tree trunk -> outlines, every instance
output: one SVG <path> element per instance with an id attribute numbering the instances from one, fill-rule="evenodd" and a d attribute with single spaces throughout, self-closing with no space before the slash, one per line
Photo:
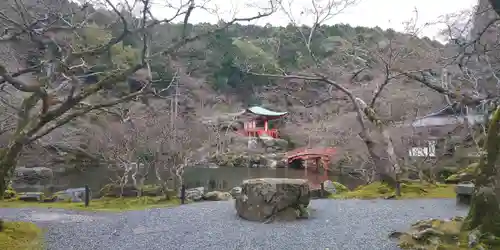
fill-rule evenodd
<path id="1" fill-rule="evenodd" d="M 0 199 L 3 199 L 6 190 L 16 167 L 19 155 L 21 154 L 24 144 L 17 139 L 9 144 L 7 148 L 0 150 Z"/>
<path id="2" fill-rule="evenodd" d="M 476 174 L 475 185 L 475 191 L 468 215 L 463 226 L 463 230 L 471 230 L 478 229 L 484 235 L 500 237 L 500 178 L 496 165 L 499 164 L 498 159 L 498 155 L 500 152 L 500 139 L 499 135 L 500 107 L 497 107 L 489 124 L 487 135 Z"/>
<path id="3" fill-rule="evenodd" d="M 400 197 L 400 182 L 399 177 L 401 169 L 400 168 L 394 150 L 394 148 L 390 134 L 382 122 L 377 116 L 374 110 L 367 105 L 363 100 L 357 98 L 359 105 L 365 115 L 371 123 L 375 125 L 382 138 L 381 143 L 376 143 L 367 135 L 363 138 L 376 167 L 378 177 L 377 179 L 388 184 L 396 189 L 396 195 Z"/>
<path id="4" fill-rule="evenodd" d="M 384 148 L 384 145 L 381 145 L 381 143 L 376 143 L 370 136 L 364 135 L 360 132 L 360 136 L 363 140 L 367 147 L 370 156 L 375 166 L 375 170 L 376 174 L 375 179 L 376 181 L 380 181 L 386 183 L 395 188 L 397 187 L 396 177 L 392 171 L 388 167 L 393 165 L 390 160 L 389 157 L 382 155 L 381 148 Z"/>

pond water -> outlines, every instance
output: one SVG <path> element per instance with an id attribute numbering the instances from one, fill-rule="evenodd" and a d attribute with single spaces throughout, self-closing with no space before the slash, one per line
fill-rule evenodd
<path id="1" fill-rule="evenodd" d="M 189 169 L 185 174 L 185 182 L 188 188 L 204 186 L 207 190 L 229 190 L 232 188 L 241 184 L 243 180 L 253 178 L 263 178 L 267 177 L 274 178 L 289 178 L 308 179 L 310 183 L 320 185 L 318 184 L 325 180 L 323 173 L 316 173 L 312 171 L 306 171 L 302 169 L 282 168 L 275 169 L 255 168 L 220 168 L 214 169 L 204 168 L 202 169 Z M 337 181 L 351 188 L 358 186 L 363 184 L 361 180 L 346 176 L 339 176 L 331 175 L 325 178 L 332 180 Z"/>
<path id="2" fill-rule="evenodd" d="M 308 170 L 307 173 L 304 169 L 282 168 L 275 169 L 259 168 L 191 168 L 185 170 L 184 179 L 187 188 L 204 187 L 209 191 L 214 190 L 227 191 L 236 186 L 240 185 L 243 180 L 253 178 L 263 178 L 267 177 L 276 178 L 293 178 L 308 179 L 310 183 L 318 185 L 325 180 L 324 174 Z M 83 187 L 86 183 L 95 194 L 105 185 L 111 182 L 112 179 L 116 179 L 113 173 L 101 168 L 90 168 L 83 172 L 75 172 L 63 175 L 56 175 L 52 180 L 40 182 L 34 184 L 14 183 L 13 188 L 20 192 L 38 192 L 51 193 L 69 188 L 74 188 Z M 346 176 L 331 175 L 325 178 L 339 182 L 351 188 L 364 184 L 361 180 Z M 147 184 L 153 184 L 155 180 L 146 180 Z"/>

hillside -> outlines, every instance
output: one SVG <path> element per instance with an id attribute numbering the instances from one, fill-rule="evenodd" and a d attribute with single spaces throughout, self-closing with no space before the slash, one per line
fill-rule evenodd
<path id="1" fill-rule="evenodd" d="M 292 25 L 286 27 L 260 26 L 234 24 L 225 29 L 188 44 L 164 59 L 152 61 L 151 66 L 153 86 L 157 89 L 166 88 L 174 78 L 177 88 L 172 87 L 162 95 L 168 99 L 151 99 L 152 107 L 167 118 L 172 107 L 170 98 L 177 90 L 178 112 L 181 116 L 179 123 L 188 124 L 188 120 L 195 121 L 201 117 L 237 111 L 249 105 L 261 105 L 271 109 L 291 112 L 283 133 L 298 146 L 307 144 L 340 145 L 348 151 L 358 151 L 361 141 L 356 137 L 358 130 L 351 104 L 342 93 L 318 82 L 293 79 L 270 78 L 259 74 L 292 74 L 320 72 L 368 102 L 372 99 L 373 93 L 386 79 L 386 72 L 390 73 L 391 81 L 380 95 L 375 107 L 384 121 L 405 122 L 439 108 L 444 103 L 442 96 L 417 83 L 396 76 L 396 71 L 415 70 L 435 67 L 438 75 L 440 66 L 437 62 L 445 49 L 444 45 L 426 38 L 419 39 L 412 35 L 378 28 L 353 27 L 344 24 L 319 26 L 313 33 L 310 45 L 305 47 L 303 36 L 311 31 L 308 27 L 298 28 Z M 99 152 L 99 147 L 92 148 L 97 142 L 93 141 L 92 135 L 98 136 L 99 126 L 93 123 L 86 117 L 51 133 L 51 137 L 43 138 L 43 145 L 60 144 L 62 139 L 66 145 L 85 149 L 95 153 Z M 116 15 L 106 11 L 91 8 L 95 12 L 78 43 L 99 44 L 107 37 L 116 36 L 121 26 L 115 23 Z M 136 60 L 142 45 L 137 34 L 127 34 L 120 46 L 113 47 L 114 59 L 109 61 L 94 57 L 95 67 L 120 67 Z M 29 50 L 34 44 L 17 43 L 13 45 L 0 44 L 3 52 L 0 56 L 0 62 L 12 70 L 28 64 L 30 60 L 42 60 L 37 51 Z M 162 24 L 154 27 L 152 31 L 151 54 L 155 53 L 175 42 L 182 34 L 182 24 Z M 189 25 L 188 32 L 193 34 L 217 28 L 211 24 Z M 54 3 L 47 0 L 47 7 L 38 6 L 33 11 L 41 15 L 51 13 Z M 99 113 L 100 119 L 106 121 L 109 128 L 116 125 L 117 120 Z M 131 104 L 133 112 L 139 115 L 145 111 L 141 105 Z M 64 11 L 70 12 L 82 7 L 68 3 Z M 365 68 L 354 80 L 350 79 L 353 72 Z M 119 95 L 121 87 L 111 90 L 111 95 Z M 391 61 L 390 72 L 385 69 L 387 60 Z M 129 14 L 125 14 L 132 24 L 135 19 Z M 33 2 L 25 1 L 26 6 Z"/>
<path id="2" fill-rule="evenodd" d="M 333 90 L 328 86 L 318 82 L 257 76 L 252 73 L 278 74 L 285 72 L 292 74 L 315 71 L 300 33 L 296 27 L 249 26 L 235 25 L 209 39 L 183 49 L 176 58 L 186 74 L 190 76 L 180 85 L 186 88 L 183 92 L 191 96 L 185 102 L 200 103 L 197 98 L 206 98 L 202 101 L 209 112 L 235 112 L 249 105 L 261 105 L 271 109 L 291 112 L 283 133 L 299 146 L 308 144 L 337 145 L 348 151 L 360 151 L 361 141 L 356 136 L 359 132 L 359 125 L 355 118 L 352 105 L 341 92 Z M 385 80 L 385 71 L 381 58 L 388 58 L 389 50 L 397 51 L 399 55 L 393 57 L 393 67 L 403 70 L 415 70 L 434 66 L 440 68 L 436 61 L 444 49 L 443 45 L 425 38 L 417 39 L 413 36 L 388 30 L 365 28 L 340 24 L 333 26 L 323 26 L 317 33 L 322 34 L 313 38 L 311 46 L 312 53 L 322 62 L 321 71 L 369 103 L 374 92 Z M 440 108 L 444 103 L 442 96 L 416 82 L 412 82 L 402 78 L 394 78 L 381 94 L 376 104 L 377 109 L 384 120 L 394 122 L 405 122 Z M 354 71 L 367 67 L 352 83 L 349 79 Z M 213 104 L 214 96 L 221 102 L 216 105 Z M 191 85 L 191 81 L 204 83 L 201 85 Z M 353 60 L 353 53 L 358 59 Z"/>

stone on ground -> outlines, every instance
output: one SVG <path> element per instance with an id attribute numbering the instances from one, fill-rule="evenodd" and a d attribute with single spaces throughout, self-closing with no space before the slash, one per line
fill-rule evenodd
<path id="1" fill-rule="evenodd" d="M 209 201 L 219 201 L 228 200 L 231 198 L 231 194 L 228 192 L 214 191 L 210 191 L 203 195 L 203 199 Z"/>
<path id="2" fill-rule="evenodd" d="M 39 202 L 44 200 L 44 194 L 41 192 L 22 192 L 24 193 L 20 193 L 18 199 L 22 201 L 28 201 Z"/>
<path id="3" fill-rule="evenodd" d="M 475 189 L 475 185 L 471 182 L 467 182 L 469 183 L 460 183 L 456 185 L 455 190 L 458 196 L 459 195 L 473 195 Z"/>
<path id="4" fill-rule="evenodd" d="M 347 187 L 340 183 L 331 181 L 332 180 L 327 180 L 323 182 L 323 190 L 321 190 L 321 187 L 316 187 L 315 189 L 311 190 L 311 197 L 314 198 L 326 198 L 331 195 L 343 193 L 349 191 Z"/>
<path id="5" fill-rule="evenodd" d="M 132 184 L 127 184 L 122 186 L 115 184 L 107 184 L 100 190 L 99 195 L 102 197 L 137 197 L 142 191 L 137 187 Z M 153 186 L 148 186 L 143 188 L 142 192 L 142 196 L 153 196 L 151 197 L 163 195 L 163 191 L 161 187 L 155 185 Z M 70 190 L 71 193 L 76 190 Z"/>
<path id="6" fill-rule="evenodd" d="M 80 202 L 84 202 L 85 198 L 85 187 L 80 187 L 82 188 L 72 188 L 56 192 L 53 196 L 54 197 L 54 201 L 61 201 Z M 90 200 L 92 198 L 92 194 L 90 192 L 89 196 Z"/>
<path id="7" fill-rule="evenodd" d="M 468 249 L 466 248 L 462 248 L 460 238 L 462 238 L 461 231 L 460 231 L 464 218 L 462 217 L 455 217 L 449 220 L 431 219 L 418 221 L 412 225 L 409 231 L 405 232 L 394 232 L 390 234 L 390 238 L 395 238 L 399 240 L 399 247 L 403 249 Z"/>
<path id="8" fill-rule="evenodd" d="M 235 198 L 240 195 L 241 195 L 242 189 L 242 188 L 238 186 L 233 188 L 232 188 L 229 193 L 231 194 L 233 198 Z"/>
<path id="9" fill-rule="evenodd" d="M 274 219 L 283 220 L 293 220 L 299 218 L 307 217 L 307 210 L 310 200 L 309 186 L 307 180 L 299 179 L 275 178 L 262 178 L 258 179 L 251 179 L 243 181 L 241 186 L 242 190 L 241 194 L 235 198 L 235 206 L 237 213 L 241 218 L 252 221 L 257 221 L 266 222 Z"/>
<path id="10" fill-rule="evenodd" d="M 198 201 L 202 200 L 205 193 L 205 188 L 203 187 L 198 187 L 196 188 L 186 189 L 185 194 L 185 199 L 188 200 L 194 201 Z M 179 190 L 179 197 L 181 196 Z"/>
<path id="11" fill-rule="evenodd" d="M 465 183 L 461 183 L 457 184 L 455 188 L 457 204 L 461 204 L 470 205 L 475 188 L 475 186 L 472 182 L 469 182 Z"/>

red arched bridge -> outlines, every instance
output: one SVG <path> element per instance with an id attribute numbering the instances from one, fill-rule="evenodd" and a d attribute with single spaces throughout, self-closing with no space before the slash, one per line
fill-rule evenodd
<path id="1" fill-rule="evenodd" d="M 300 148 L 287 152 L 286 155 L 288 163 L 290 163 L 297 159 L 306 160 L 317 160 L 328 161 L 329 163 L 330 158 L 335 154 L 336 150 L 335 148 L 331 147 L 319 147 L 315 148 Z"/>
<path id="2" fill-rule="evenodd" d="M 332 147 L 319 147 L 311 148 L 303 147 L 305 148 L 300 148 L 287 152 L 286 157 L 289 166 L 295 162 L 300 162 L 303 166 L 305 170 L 305 174 L 307 179 L 307 172 L 310 168 L 314 169 L 319 172 L 321 166 L 323 169 L 323 176 L 322 180 L 316 180 L 311 182 L 315 183 L 324 181 L 328 179 L 328 173 L 330 160 L 332 156 L 336 153 L 336 149 Z"/>
<path id="3" fill-rule="evenodd" d="M 328 173 L 330 162 L 330 160 L 337 150 L 331 147 L 319 147 L 311 148 L 303 147 L 305 148 L 300 148 L 287 152 L 286 156 L 289 167 L 290 166 L 295 163 L 299 163 L 304 168 L 304 172 L 305 178 L 309 180 L 311 187 L 316 188 L 324 181 L 328 180 Z M 316 175 L 308 176 L 307 174 L 308 170 L 312 169 L 319 173 L 321 166 L 323 169 L 323 176 Z"/>

